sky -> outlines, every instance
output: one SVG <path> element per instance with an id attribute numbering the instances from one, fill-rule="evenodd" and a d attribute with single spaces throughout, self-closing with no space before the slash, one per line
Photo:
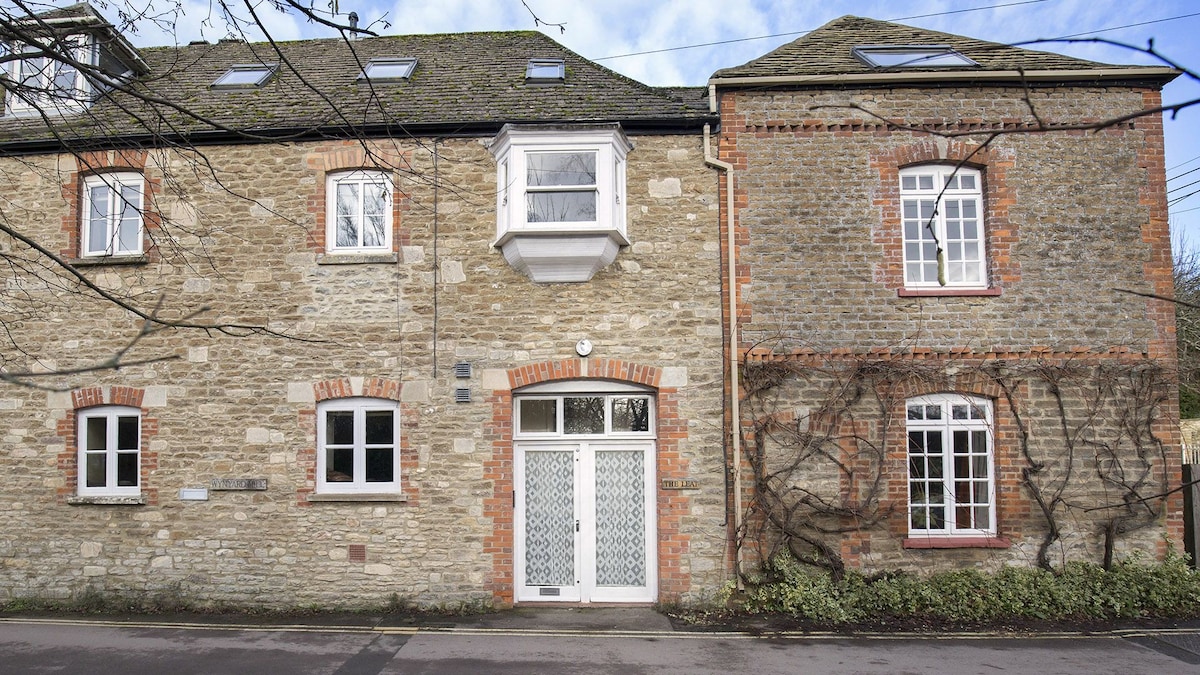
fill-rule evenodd
<path id="1" fill-rule="evenodd" d="M 852 14 L 1008 44 L 1014 44 L 1107 63 L 1165 65 L 1149 55 L 1132 49 L 1087 42 L 1054 42 L 1062 38 L 1104 38 L 1145 50 L 1152 42 L 1155 50 L 1178 66 L 1200 71 L 1200 3 L 1191 0 L 774 0 L 386 0 L 337 0 L 338 20 L 344 23 L 349 12 L 357 12 L 360 25 L 385 35 L 468 31 L 541 30 L 578 54 L 650 85 L 703 85 L 716 69 L 743 64 L 840 16 Z M 1200 103 L 1165 119 L 1166 161 L 1172 229 L 1177 243 L 1200 251 Z M 197 39 L 215 40 L 226 36 L 226 24 L 212 14 L 214 5 L 208 0 L 94 0 L 101 12 L 115 20 L 119 3 L 162 11 L 178 5 L 186 15 L 168 31 L 142 21 L 131 39 L 138 46 L 181 44 Z M 275 11 L 268 0 L 249 0 L 275 40 L 335 36 L 331 28 Z M 1166 105 L 1200 99 L 1200 79 L 1184 74 L 1164 88 L 1163 99 Z M 331 0 L 301 0 L 326 13 L 334 9 Z"/>

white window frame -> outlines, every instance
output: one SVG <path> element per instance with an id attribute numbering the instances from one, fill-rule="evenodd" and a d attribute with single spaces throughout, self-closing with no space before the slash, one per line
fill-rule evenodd
<path id="1" fill-rule="evenodd" d="M 655 399 L 652 394 L 640 391 L 629 391 L 618 393 L 591 392 L 587 393 L 576 392 L 560 395 L 534 394 L 514 396 L 514 439 L 521 440 L 550 439 L 636 438 L 655 438 L 656 408 Z M 602 431 L 594 434 L 567 433 L 565 429 L 565 399 L 569 398 L 604 398 L 604 427 Z M 616 431 L 612 430 L 613 400 L 624 398 L 636 398 L 646 400 L 648 413 L 647 431 Z M 553 431 L 535 432 L 522 431 L 522 403 L 528 401 L 541 401 L 548 400 L 555 402 L 555 427 Z"/>
<path id="2" fill-rule="evenodd" d="M 142 439 L 141 410 L 135 407 L 123 406 L 99 406 L 77 411 L 78 470 L 77 481 L 77 495 L 82 496 L 138 496 L 141 490 Z M 135 465 L 135 484 L 131 486 L 118 486 L 118 454 L 129 454 L 130 448 L 118 448 L 118 420 L 123 417 L 135 417 L 137 428 L 137 447 L 133 449 L 136 458 Z M 105 419 L 106 429 L 105 447 L 103 449 L 88 451 L 88 422 L 93 419 Z M 88 487 L 87 476 L 89 455 L 103 455 L 105 459 L 105 485 Z"/>
<path id="3" fill-rule="evenodd" d="M 359 169 L 355 170 L 332 173 L 327 176 L 326 197 L 327 208 L 326 217 L 326 251 L 332 253 L 364 254 L 392 252 L 393 206 L 394 190 L 391 176 L 389 172 L 375 170 Z M 382 185 L 384 190 L 383 201 L 383 243 L 379 245 L 364 245 L 364 188 L 368 185 Z M 356 244 L 350 245 L 338 246 L 339 186 L 354 185 L 358 186 L 357 199 L 351 212 L 357 227 Z"/>
<path id="4" fill-rule="evenodd" d="M 988 270 L 985 240 L 984 203 L 981 171 L 972 168 L 950 165 L 919 165 L 900 170 L 900 212 L 903 246 L 903 262 L 904 286 L 911 289 L 935 288 L 984 289 L 988 288 Z M 943 248 L 945 284 L 938 282 L 936 244 L 927 236 L 931 227 L 937 243 Z M 977 265 L 978 279 L 967 278 L 972 265 Z M 966 229 L 973 220 L 975 236 L 967 236 Z M 966 180 L 974 185 L 970 188 L 960 187 Z M 959 218 L 951 217 L 953 209 L 959 209 Z M 966 212 L 974 209 L 974 218 L 967 217 Z M 921 178 L 932 178 L 922 186 Z M 931 209 L 935 212 L 931 220 L 928 213 Z"/>
<path id="5" fill-rule="evenodd" d="M 323 401 L 317 404 L 317 449 L 316 492 L 320 494 L 399 494 L 401 490 L 400 413 L 399 404 L 394 400 L 365 397 L 352 397 Z M 353 412 L 354 437 L 352 446 L 353 454 L 354 479 L 350 481 L 327 481 L 327 414 L 331 412 Z M 367 444 L 365 436 L 366 412 L 387 411 L 392 413 L 393 428 L 392 432 L 393 472 L 392 481 L 366 482 L 366 450 L 388 447 L 382 444 Z"/>
<path id="6" fill-rule="evenodd" d="M 908 510 L 907 515 L 909 536 L 993 536 L 996 532 L 996 514 L 995 458 L 992 402 L 986 398 L 950 393 L 913 397 L 906 401 L 906 446 Z M 987 508 L 988 527 L 982 528 L 959 524 L 959 509 Z M 907 419 L 913 407 L 941 407 L 940 419 Z M 928 433 L 941 434 L 941 453 L 928 453 Z M 943 510 L 942 527 L 930 527 L 930 508 Z M 978 476 L 972 458 L 984 457 L 985 477 Z M 978 500 L 973 487 L 978 484 L 986 486 L 986 504 Z M 969 501 L 960 503 L 956 497 L 956 487 L 965 486 Z M 955 457 L 965 458 L 966 475 L 958 475 Z M 966 432 L 966 446 L 956 446 L 955 431 Z M 966 407 L 967 419 L 955 419 L 955 407 L 961 410 Z M 932 474 L 940 470 L 940 494 L 934 491 L 933 484 L 939 479 Z M 975 443 L 981 439 L 987 444 L 982 454 Z M 913 435 L 919 435 L 926 443 L 917 444 Z M 914 457 L 914 444 L 923 451 Z M 930 487 L 927 491 L 919 489 L 922 483 Z M 927 527 L 918 526 L 923 520 Z"/>
<path id="7" fill-rule="evenodd" d="M 80 252 L 82 257 L 109 257 L 142 255 L 144 246 L 145 226 L 144 208 L 145 198 L 145 176 L 135 172 L 111 172 L 87 176 L 83 182 L 83 194 L 81 199 Z M 104 229 L 104 248 L 93 247 L 92 237 L 94 188 L 107 191 L 107 202 L 104 213 L 100 214 Z M 122 222 L 129 219 L 128 209 L 132 209 L 136 217 L 137 235 L 135 239 L 135 246 L 131 247 L 122 242 L 119 236 Z M 129 188 L 136 189 L 136 202 L 127 198 L 125 191 Z"/>
<path id="8" fill-rule="evenodd" d="M 619 128 L 596 128 L 574 132 L 561 129 L 522 129 L 518 127 L 505 127 L 491 148 L 497 160 L 497 247 L 519 234 L 559 234 L 604 233 L 613 235 L 620 245 L 626 245 L 626 190 L 625 167 L 627 153 L 632 147 Z M 595 156 L 596 182 L 592 185 L 529 186 L 527 179 L 531 154 L 590 153 Z M 595 191 L 596 215 L 594 220 L 574 221 L 531 222 L 528 217 L 528 195 L 555 191 L 568 192 Z"/>
<path id="9" fill-rule="evenodd" d="M 14 115 L 27 115 L 82 112 L 90 102 L 93 88 L 84 73 L 77 68 L 44 54 L 38 55 L 44 49 L 33 45 L 22 45 L 16 48 L 19 53 L 29 53 L 30 57 L 13 59 L 7 70 L 8 76 L 18 84 L 28 77 L 36 80 L 29 85 L 34 89 L 18 93 L 10 89 L 7 96 L 7 111 Z M 89 37 L 80 35 L 63 39 L 77 44 L 66 53 L 76 62 L 91 66 L 97 64 L 98 52 L 96 44 Z M 75 69 L 75 78 L 69 90 L 56 88 L 58 75 L 63 68 Z M 26 74 L 24 69 L 35 60 L 41 60 L 43 65 L 34 73 Z"/>

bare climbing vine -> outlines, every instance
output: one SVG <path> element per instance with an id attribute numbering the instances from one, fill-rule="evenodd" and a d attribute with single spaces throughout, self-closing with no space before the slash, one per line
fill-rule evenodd
<path id="1" fill-rule="evenodd" d="M 906 355 L 806 355 L 747 359 L 743 365 L 744 417 L 742 431 L 755 487 L 738 545 L 766 559 L 785 549 L 797 560 L 841 576 L 847 566 L 844 549 L 877 534 L 907 532 L 906 398 L 945 391 L 988 396 L 995 405 L 994 466 L 1001 534 L 1036 543 L 1034 564 L 1051 571 L 1071 560 L 1095 557 L 1107 568 L 1114 562 L 1114 552 L 1122 538 L 1160 522 L 1171 487 L 1166 463 L 1168 446 L 1160 434 L 1174 385 L 1172 375 L 1154 360 L 1116 350 L 1111 354 L 1043 355 L 1009 359 L 983 358 L 950 354 L 927 359 Z M 1069 545 L 1072 537 L 1102 542 L 1102 546 Z M 1028 504 L 1028 515 L 1014 515 Z"/>

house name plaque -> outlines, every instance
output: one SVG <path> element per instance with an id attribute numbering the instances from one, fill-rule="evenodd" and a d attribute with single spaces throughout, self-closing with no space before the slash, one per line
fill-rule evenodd
<path id="1" fill-rule="evenodd" d="M 699 480 L 689 479 L 661 479 L 661 488 L 665 490 L 685 490 L 700 489 Z"/>
<path id="2" fill-rule="evenodd" d="M 232 491 L 239 490 L 244 490 L 261 491 L 267 489 L 267 478 L 220 478 L 211 480 L 210 488 L 215 491 L 226 490 Z"/>

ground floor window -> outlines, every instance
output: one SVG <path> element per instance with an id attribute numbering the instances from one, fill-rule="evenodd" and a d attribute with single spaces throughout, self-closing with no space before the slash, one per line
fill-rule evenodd
<path id="1" fill-rule="evenodd" d="M 939 394 L 914 398 L 907 401 L 906 427 L 907 431 L 909 530 L 913 535 L 982 535 L 995 533 L 995 490 L 993 474 L 992 407 L 988 399 L 954 394 Z"/>
<path id="2" fill-rule="evenodd" d="M 400 492 L 399 433 L 399 411 L 397 402 L 383 399 L 363 398 L 346 398 L 325 401 L 318 404 L 317 415 L 317 432 L 318 440 L 316 489 L 318 493 L 365 493 Z"/>
<path id="3" fill-rule="evenodd" d="M 79 462 L 80 472 L 78 483 L 78 494 L 82 496 L 99 495 L 137 495 L 140 491 L 139 477 L 140 469 L 141 414 L 138 408 L 122 406 L 103 406 L 78 411 Z"/>

